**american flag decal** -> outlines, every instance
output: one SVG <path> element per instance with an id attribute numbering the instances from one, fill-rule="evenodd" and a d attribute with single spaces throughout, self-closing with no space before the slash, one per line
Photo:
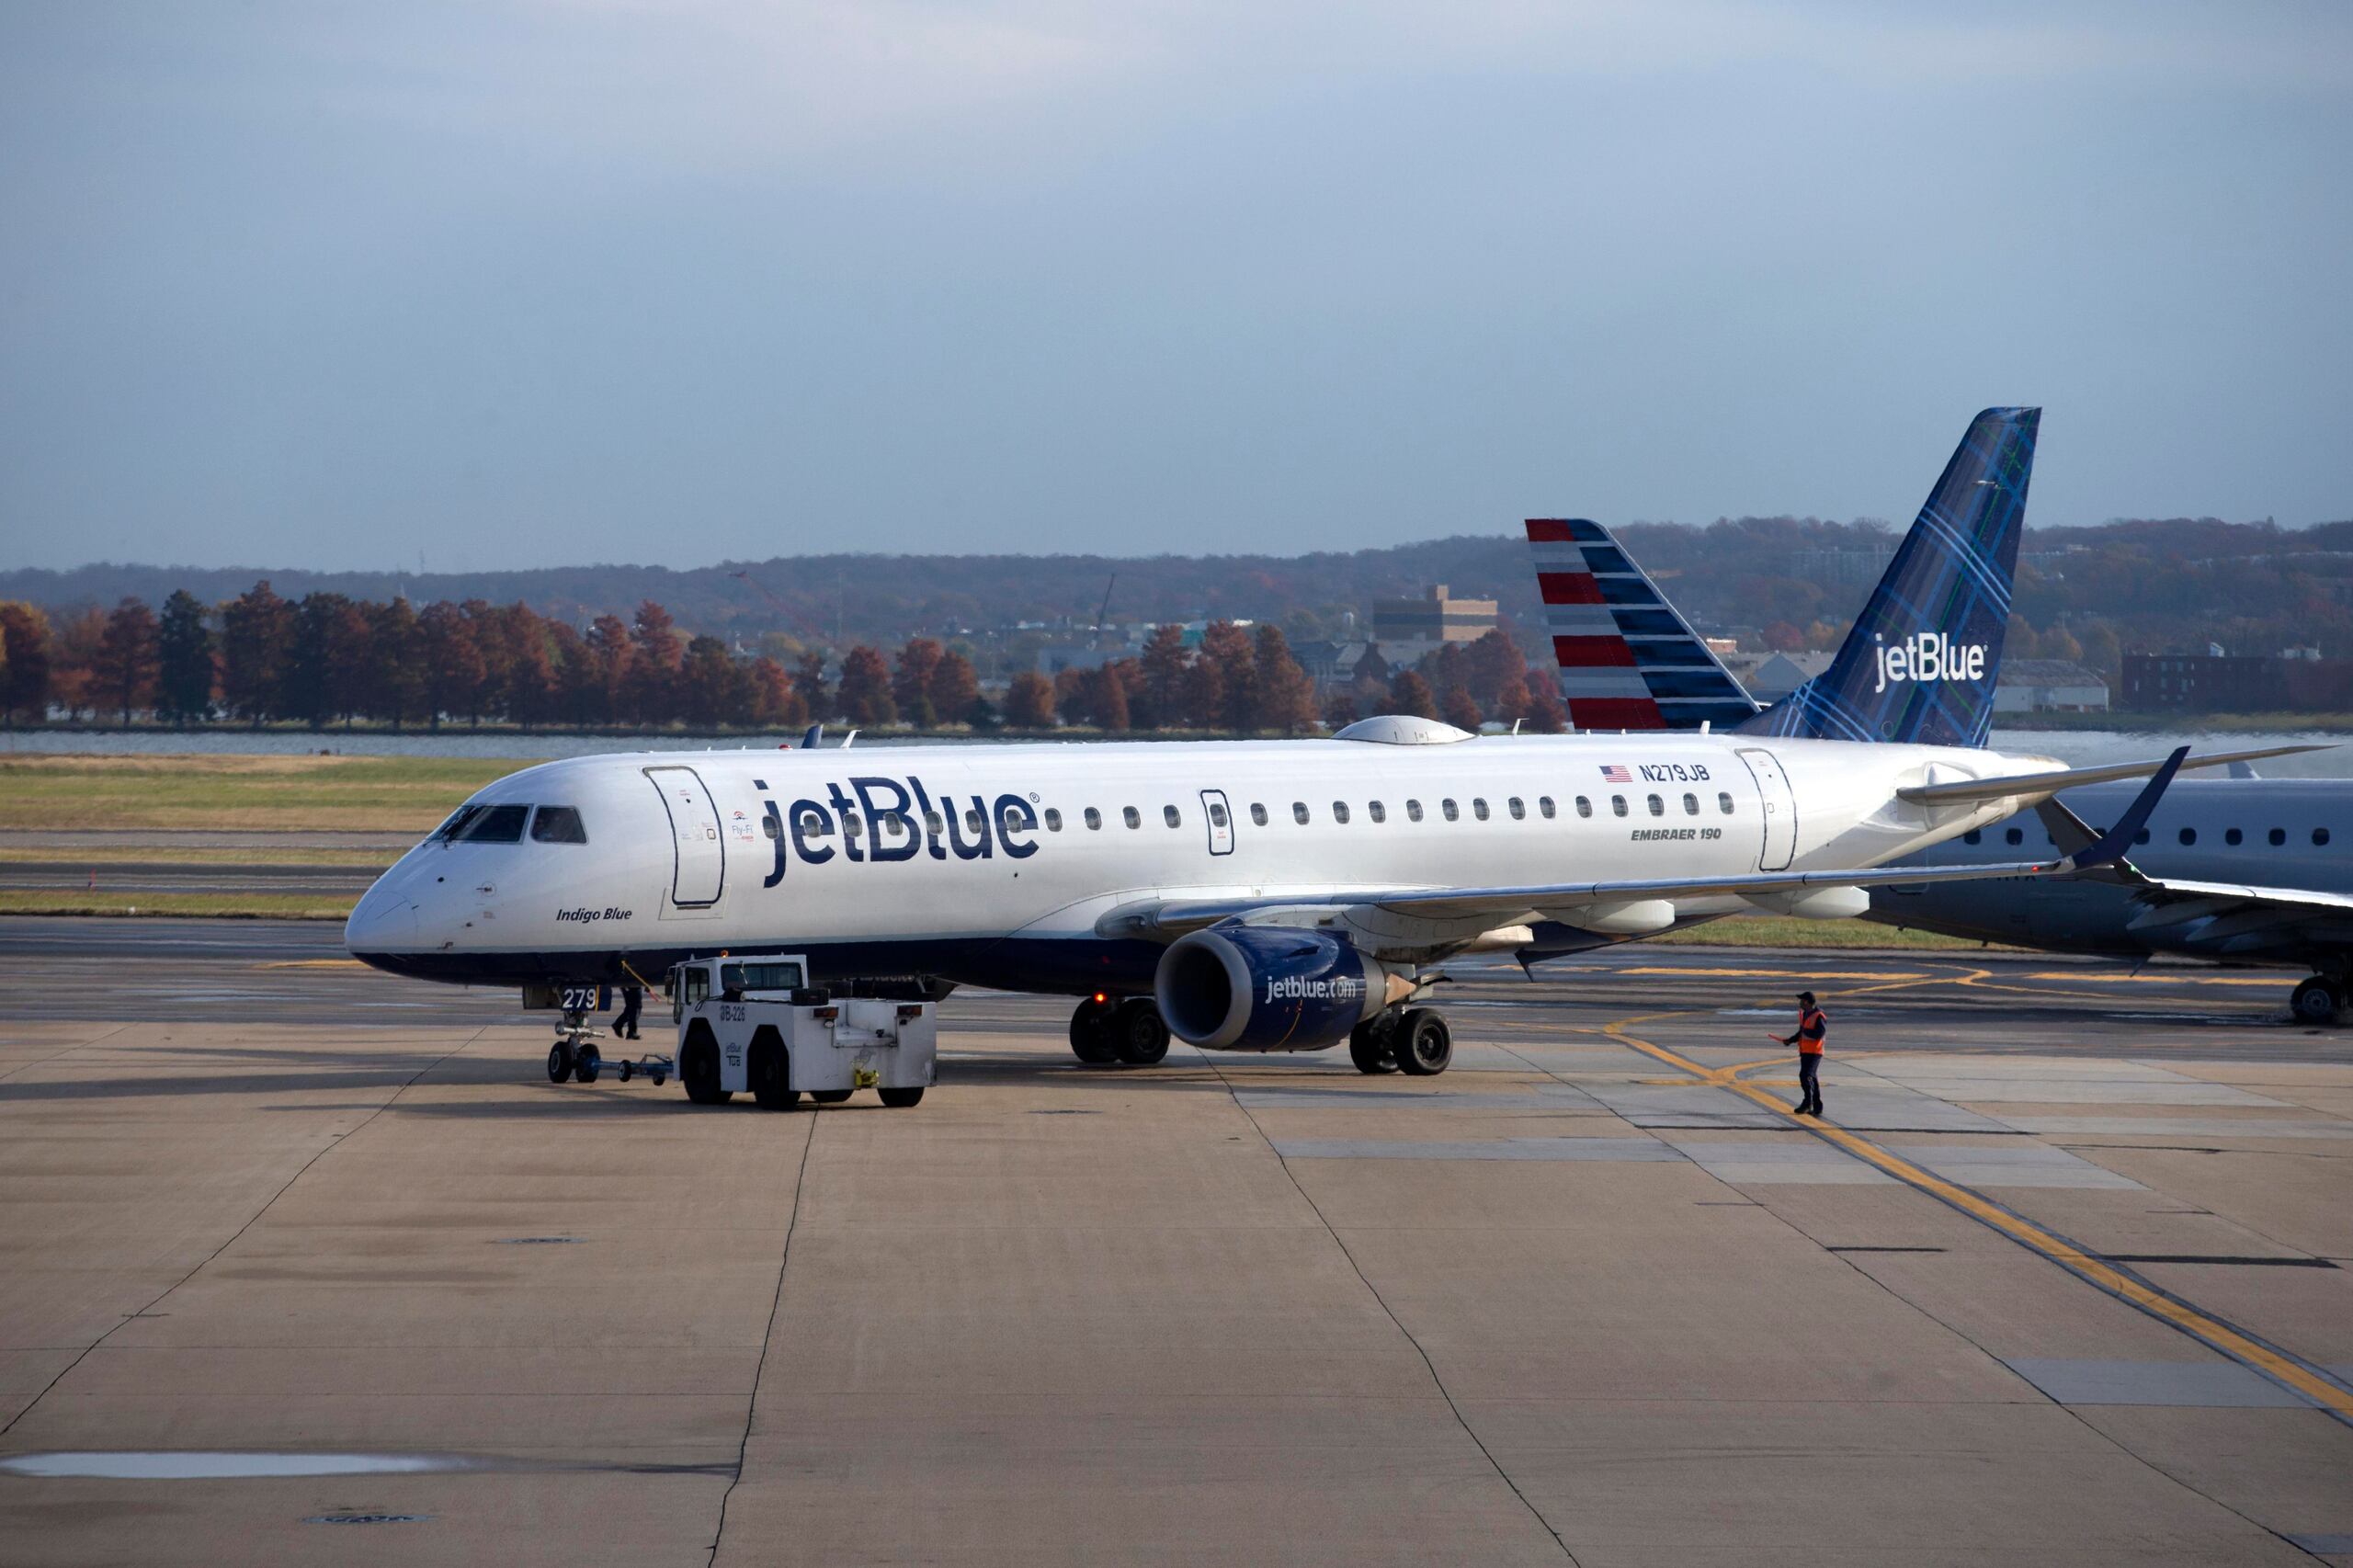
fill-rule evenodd
<path id="1" fill-rule="evenodd" d="M 1612 783 L 1624 784 L 1632 782 L 1631 775 L 1627 767 L 1616 765 L 1601 765 L 1600 771 L 1604 781 Z"/>

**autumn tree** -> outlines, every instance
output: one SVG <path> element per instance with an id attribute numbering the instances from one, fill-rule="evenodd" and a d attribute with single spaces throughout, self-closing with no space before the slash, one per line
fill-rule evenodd
<path id="1" fill-rule="evenodd" d="M 899 713 L 910 723 L 920 729 L 932 729 L 942 716 L 933 699 L 932 684 L 944 654 L 940 644 L 930 638 L 912 638 L 899 652 L 891 688 Z"/>
<path id="2" fill-rule="evenodd" d="M 39 722 L 46 713 L 51 682 L 50 623 L 42 612 L 31 605 L 12 601 L 0 604 L 0 719 L 11 723 L 20 712 L 29 722 Z"/>
<path id="3" fill-rule="evenodd" d="M 1446 722 L 1476 734 L 1483 722 L 1484 716 L 1476 699 L 1465 686 L 1456 686 L 1447 690 L 1440 700 L 1440 715 Z"/>
<path id="4" fill-rule="evenodd" d="M 229 712 L 256 725 L 286 713 L 285 690 L 294 636 L 294 607 L 275 594 L 268 580 L 264 579 L 223 607 L 221 653 L 221 683 L 224 706 Z"/>
<path id="5" fill-rule="evenodd" d="M 99 672 L 108 617 L 91 605 L 64 619 L 59 626 L 52 644 L 51 687 L 56 704 L 65 710 L 69 719 L 78 720 L 85 710 L 95 712 L 106 702 L 106 694 Z"/>
<path id="6" fill-rule="evenodd" d="M 1210 727 L 1245 732 L 1253 727 L 1256 712 L 1252 646 L 1249 634 L 1228 620 L 1216 620 L 1206 627 L 1196 664 L 1208 665 L 1216 672 L 1217 704 L 1214 713 L 1195 712 L 1196 722 Z"/>
<path id="7" fill-rule="evenodd" d="M 137 597 L 125 597 L 108 618 L 94 669 L 94 692 L 102 692 L 108 704 L 119 710 L 121 726 L 128 728 L 132 710 L 150 702 L 158 668 L 158 624 L 152 609 Z"/>
<path id="8" fill-rule="evenodd" d="M 684 657 L 685 642 L 665 608 L 649 598 L 641 602 L 632 619 L 631 640 L 635 656 L 631 670 L 630 708 L 640 722 L 666 722 L 676 707 L 675 683 Z"/>
<path id="9" fill-rule="evenodd" d="M 601 725 L 620 722 L 626 713 L 635 652 L 626 622 L 608 613 L 596 617 L 584 637 L 594 681 L 582 695 L 585 721 Z"/>
<path id="10" fill-rule="evenodd" d="M 417 631 L 425 675 L 424 706 L 431 726 L 438 729 L 444 715 L 464 711 L 483 682 L 486 667 L 472 625 L 456 605 L 443 599 L 428 605 L 417 617 Z"/>
<path id="11" fill-rule="evenodd" d="M 1427 680 L 1417 670 L 1406 670 L 1398 676 L 1390 687 L 1390 703 L 1392 710 L 1398 714 L 1435 720 L 1438 715 L 1437 701 Z"/>
<path id="12" fill-rule="evenodd" d="M 1287 639 L 1279 627 L 1268 622 L 1258 627 L 1255 642 L 1252 687 L 1253 709 L 1250 727 L 1289 735 L 1314 727 L 1317 718 L 1313 683 L 1290 651 Z"/>
<path id="13" fill-rule="evenodd" d="M 750 722 L 769 729 L 799 729 L 808 722 L 806 708 L 782 665 L 776 658 L 764 654 L 753 659 L 746 672 Z"/>
<path id="14" fill-rule="evenodd" d="M 978 720 L 983 707 L 976 674 L 971 662 L 962 653 L 951 649 L 945 651 L 929 678 L 928 694 L 934 711 L 941 722 L 972 723 Z"/>
<path id="15" fill-rule="evenodd" d="M 879 651 L 862 643 L 853 648 L 844 661 L 837 702 L 845 720 L 861 727 L 879 727 L 894 723 L 899 716 L 892 690 L 890 671 Z"/>
<path id="16" fill-rule="evenodd" d="M 160 618 L 157 641 L 158 666 L 156 705 L 159 715 L 176 724 L 210 717 L 216 673 L 212 635 L 207 624 L 204 606 L 185 589 L 176 589 L 167 597 Z"/>
<path id="17" fill-rule="evenodd" d="M 487 619 L 494 629 L 505 681 L 505 713 L 510 721 L 526 730 L 553 721 L 559 713 L 561 693 L 555 654 L 545 621 L 520 601 L 493 611 Z"/>
<path id="18" fill-rule="evenodd" d="M 1555 681 L 1539 677 L 1529 682 L 1529 699 L 1525 711 L 1527 728 L 1538 733 L 1560 733 L 1567 729 L 1567 716 Z"/>
<path id="19" fill-rule="evenodd" d="M 689 724 L 705 731 L 736 720 L 748 704 L 737 667 L 723 640 L 706 633 L 692 638 L 686 648 L 676 682 L 680 707 Z"/>
<path id="20" fill-rule="evenodd" d="M 428 671 L 418 618 L 405 597 L 397 596 L 388 602 L 367 607 L 370 655 L 369 667 L 363 684 L 367 708 L 374 717 L 388 721 L 396 731 L 409 720 L 423 716 L 428 705 Z"/>
<path id="21" fill-rule="evenodd" d="M 1005 722 L 1010 727 L 1028 730 L 1051 728 L 1054 722 L 1053 686 L 1041 675 L 1032 670 L 1021 672 L 1013 678 L 1007 695 L 1005 710 Z"/>
<path id="22" fill-rule="evenodd" d="M 1130 702 L 1136 724 L 1142 728 L 1165 728 L 1183 722 L 1186 701 L 1186 679 L 1188 661 L 1181 627 L 1171 623 L 1157 627 L 1143 648 L 1141 657 L 1142 690 Z"/>
<path id="23" fill-rule="evenodd" d="M 822 722 L 835 716 L 836 707 L 833 691 L 829 688 L 825 673 L 825 656 L 822 650 L 809 649 L 797 659 L 792 675 L 793 684 L 811 722 Z"/>

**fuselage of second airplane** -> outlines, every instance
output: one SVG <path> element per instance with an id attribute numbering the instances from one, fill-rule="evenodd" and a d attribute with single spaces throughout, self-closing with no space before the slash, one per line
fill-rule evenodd
<path id="1" fill-rule="evenodd" d="M 477 820 L 413 848 L 362 898 L 347 927 L 349 950 L 380 967 L 432 979 L 492 983 L 651 979 L 681 956 L 779 949 L 808 953 L 818 978 L 914 974 L 1044 993 L 1148 989 L 1160 943 L 1097 931 L 1107 914 L 1161 899 L 1342 900 L 1353 890 L 1501 887 L 1877 866 L 1999 818 L 2003 805 L 1925 808 L 1897 799 L 1899 787 L 2042 770 L 2052 762 L 1969 749 L 1719 735 L 1586 734 L 1398 744 L 1344 739 L 1277 742 L 1038 744 L 636 754 L 571 758 L 517 771 L 467 802 Z M 1738 897 L 1678 901 L 1680 922 L 1750 908 Z M 1540 930 L 1556 951 L 1585 946 L 1573 912 Z"/>

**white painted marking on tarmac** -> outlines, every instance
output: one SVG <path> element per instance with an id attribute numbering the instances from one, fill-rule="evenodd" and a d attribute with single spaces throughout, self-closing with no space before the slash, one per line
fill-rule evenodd
<path id="1" fill-rule="evenodd" d="M 471 1469 L 470 1461 L 453 1457 L 430 1455 L 200 1451 L 49 1451 L 0 1458 L 0 1472 L 20 1476 L 123 1479 L 206 1479 L 414 1473 Z"/>

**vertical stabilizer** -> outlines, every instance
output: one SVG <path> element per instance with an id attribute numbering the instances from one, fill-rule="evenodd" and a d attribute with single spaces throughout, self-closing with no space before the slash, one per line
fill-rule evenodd
<path id="1" fill-rule="evenodd" d="M 1691 730 L 1705 722 L 1726 728 L 1752 717 L 1758 708 L 1646 574 L 1602 526 L 1586 519 L 1528 519 L 1526 525 L 1568 716 L 1576 729 Z"/>
<path id="2" fill-rule="evenodd" d="M 1738 728 L 1746 733 L 1782 736 L 1983 746 L 1989 732 L 2040 410 L 1995 407 L 1977 415 L 1829 669 Z"/>

